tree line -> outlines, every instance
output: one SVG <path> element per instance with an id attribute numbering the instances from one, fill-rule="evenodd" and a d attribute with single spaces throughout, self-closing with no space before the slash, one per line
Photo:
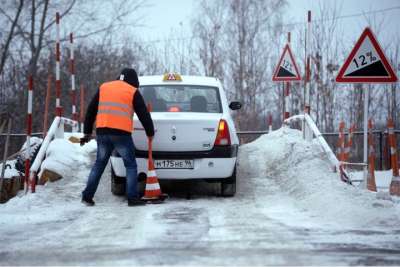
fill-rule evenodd
<path id="1" fill-rule="evenodd" d="M 42 132 L 44 103 L 48 76 L 55 77 L 55 13 L 60 11 L 62 30 L 61 60 L 62 104 L 65 115 L 69 117 L 71 113 L 68 34 L 73 31 L 76 37 L 75 56 L 75 66 L 77 89 L 83 86 L 86 90 L 86 104 L 102 82 L 116 78 L 121 68 L 127 66 L 135 68 L 142 75 L 162 74 L 166 71 L 176 71 L 184 75 L 202 75 L 218 77 L 222 82 L 230 100 L 240 100 L 244 108 L 233 114 L 239 130 L 262 130 L 267 128 L 266 122 L 269 113 L 273 114 L 275 128 L 280 126 L 282 121 L 284 97 L 282 84 L 272 82 L 272 74 L 286 41 L 287 31 L 292 33 L 291 46 L 302 74 L 304 74 L 305 56 L 305 24 L 284 24 L 284 17 L 290 7 L 286 0 L 203 0 L 196 3 L 191 22 L 191 33 L 189 37 L 173 30 L 167 39 L 154 43 L 143 41 L 140 36 L 125 34 L 128 30 L 143 27 L 141 14 L 147 7 L 145 1 L 136 0 L 90 1 L 62 0 L 58 1 L 42 0 L 15 0 L 4 3 L 0 8 L 0 24 L 3 30 L 0 39 L 0 112 L 13 114 L 14 121 L 13 132 L 21 133 L 25 132 L 26 98 L 27 76 L 34 75 L 34 116 L 33 131 Z M 352 40 L 344 39 L 343 30 L 338 23 L 341 10 L 337 3 L 320 1 L 319 9 L 312 11 L 318 23 L 313 23 L 311 37 L 312 78 L 311 83 L 311 113 L 323 133 L 337 130 L 339 121 L 344 120 L 349 125 L 354 122 L 361 130 L 363 111 L 363 86 L 370 86 L 370 114 L 374 119 L 378 128 L 384 128 L 387 116 L 391 116 L 399 128 L 399 96 L 397 84 L 385 85 L 339 85 L 333 82 L 338 69 L 357 37 Z M 296 82 L 291 85 L 290 114 L 297 114 L 303 110 L 304 96 L 304 82 Z M 394 37 L 384 47 L 393 67 L 399 67 L 399 39 Z M 380 19 L 370 16 L 365 18 L 365 24 L 370 26 L 379 34 L 383 28 Z M 53 82 L 49 118 L 54 117 L 55 95 Z M 107 9 L 107 20 L 103 17 Z"/>

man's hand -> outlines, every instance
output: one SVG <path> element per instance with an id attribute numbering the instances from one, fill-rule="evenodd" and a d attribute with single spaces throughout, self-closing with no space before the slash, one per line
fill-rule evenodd
<path id="1" fill-rule="evenodd" d="M 80 146 L 83 146 L 84 144 L 89 142 L 91 138 L 91 135 L 89 134 L 85 134 L 84 137 L 80 138 Z"/>

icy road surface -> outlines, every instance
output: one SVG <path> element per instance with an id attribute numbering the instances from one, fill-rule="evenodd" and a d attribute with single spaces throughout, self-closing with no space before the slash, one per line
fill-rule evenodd
<path id="1" fill-rule="evenodd" d="M 162 183 L 163 189 L 172 196 L 165 204 L 139 207 L 128 207 L 124 199 L 111 195 L 109 168 L 105 173 L 95 198 L 96 207 L 85 207 L 80 202 L 80 193 L 84 187 L 93 157 L 93 142 L 82 149 L 63 140 L 54 141 L 45 164 L 63 169 L 64 179 L 38 189 L 36 194 L 15 198 L 0 207 L 0 265 L 202 265 L 244 265 L 248 266 L 259 265 L 400 265 L 400 200 L 396 198 L 386 198 L 384 193 L 371 193 L 341 183 L 336 174 L 330 173 L 327 162 L 318 146 L 303 141 L 298 130 L 280 129 L 240 148 L 238 175 L 238 192 L 234 198 L 215 197 L 220 185 L 204 183 Z M 186 191 L 192 191 L 192 199 L 186 199 Z"/>

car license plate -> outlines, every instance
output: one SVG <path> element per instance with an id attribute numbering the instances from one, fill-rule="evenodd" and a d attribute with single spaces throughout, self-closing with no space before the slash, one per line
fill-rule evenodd
<path id="1" fill-rule="evenodd" d="M 194 167 L 194 161 L 192 160 L 155 160 L 154 163 L 156 169 L 193 169 Z"/>

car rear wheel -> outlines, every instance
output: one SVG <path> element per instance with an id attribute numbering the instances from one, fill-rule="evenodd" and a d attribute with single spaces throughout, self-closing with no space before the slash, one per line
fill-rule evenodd
<path id="1" fill-rule="evenodd" d="M 221 196 L 226 197 L 232 197 L 235 195 L 236 191 L 236 166 L 231 177 L 228 178 L 221 182 Z"/>
<path id="2" fill-rule="evenodd" d="M 121 177 L 116 175 L 112 168 L 111 169 L 111 191 L 114 195 L 118 195 L 119 196 L 124 195 L 126 191 L 126 177 Z"/>

